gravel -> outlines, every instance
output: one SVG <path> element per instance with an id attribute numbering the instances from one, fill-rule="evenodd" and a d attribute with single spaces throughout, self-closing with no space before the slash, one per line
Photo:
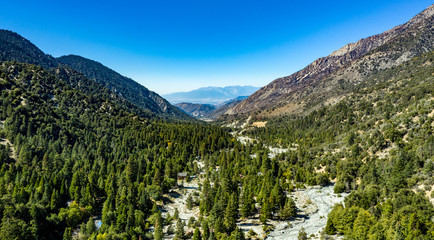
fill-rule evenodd
<path id="1" fill-rule="evenodd" d="M 296 203 L 297 207 L 302 209 L 295 220 L 281 222 L 276 226 L 275 230 L 268 235 L 266 239 L 280 240 L 281 239 L 297 239 L 300 229 L 303 227 L 308 236 L 314 235 L 316 236 L 310 239 L 320 239 L 320 233 L 326 225 L 327 221 L 327 216 L 331 211 L 334 205 L 342 202 L 347 194 L 342 194 L 339 196 L 333 193 L 333 185 L 323 187 L 310 187 L 305 190 L 300 190 L 295 193 L 294 197 L 298 197 Z M 313 207 L 307 206 L 303 207 L 298 205 L 304 203 L 306 199 L 311 199 Z"/>

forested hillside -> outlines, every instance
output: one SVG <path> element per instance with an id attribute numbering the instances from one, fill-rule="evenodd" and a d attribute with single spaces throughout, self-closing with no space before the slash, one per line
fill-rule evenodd
<path id="1" fill-rule="evenodd" d="M 332 61 L 322 58 L 312 66 L 314 74 L 307 78 L 300 77 L 310 68 L 275 82 L 258 93 L 268 101 L 258 104 L 262 98 L 250 98 L 242 104 L 245 109 L 215 124 L 193 121 L 156 94 L 97 62 L 77 56 L 68 56 L 55 59 L 45 54 L 24 38 L 10 31 L 0 30 L 0 239 L 77 240 L 105 240 L 186 239 L 201 240 L 286 239 L 285 231 L 297 230 L 298 239 L 419 240 L 434 239 L 434 58 L 432 35 L 434 10 L 432 6 L 411 20 L 385 33 L 367 38 L 331 54 Z M 327 212 L 306 196 L 308 192 L 325 199 L 340 199 L 329 203 Z M 288 101 L 296 101 L 300 111 L 278 112 L 292 108 Z M 308 235 L 304 228 L 311 219 L 315 221 Z M 282 83 L 290 85 L 295 92 L 289 93 Z M 228 102 L 218 114 L 233 106 Z"/>
<path id="2" fill-rule="evenodd" d="M 0 61 L 14 61 L 38 65 L 49 71 L 51 71 L 75 88 L 86 93 L 91 92 L 96 95 L 99 90 L 106 97 L 118 102 L 118 106 L 128 110 L 143 117 L 156 117 L 174 120 L 185 120 L 189 121 L 194 119 L 189 117 L 157 94 L 151 91 L 129 78 L 123 76 L 100 63 L 75 55 L 64 56 L 56 59 L 51 56 L 46 54 L 28 40 L 14 32 L 0 29 Z"/>
<path id="3" fill-rule="evenodd" d="M 299 146 L 298 155 L 307 152 L 313 157 L 303 165 L 309 164 L 310 168 L 323 169 L 330 179 L 336 179 L 335 192 L 351 192 L 345 201 L 345 205 L 336 206 L 330 214 L 325 232 L 329 234 L 343 234 L 351 239 L 432 239 L 434 232 L 433 216 L 434 181 L 434 53 L 428 53 L 399 66 L 373 75 L 370 79 L 356 87 L 337 104 L 324 107 L 305 116 L 282 117 L 268 120 L 266 128 L 253 128 L 246 133 L 265 143 L 284 147 Z M 290 160 L 290 155 L 283 158 Z"/>
<path id="4" fill-rule="evenodd" d="M 39 65 L 46 68 L 56 67 L 58 64 L 56 60 L 52 57 L 44 53 L 33 44 L 29 41 L 18 34 L 14 32 L 7 30 L 0 30 L 0 61 L 15 61 L 29 63 Z"/>
<path id="5" fill-rule="evenodd" d="M 348 87 L 357 85 L 378 72 L 393 68 L 413 58 L 434 50 L 434 4 L 412 18 L 407 22 L 382 33 L 364 38 L 354 43 L 350 43 L 325 57 L 319 58 L 301 70 L 291 75 L 276 79 L 227 112 L 229 117 L 244 116 L 253 114 L 268 117 L 277 117 L 282 115 L 301 114 L 320 108 L 323 103 L 336 101 L 342 95 L 350 92 Z"/>
<path id="6" fill-rule="evenodd" d="M 161 194 L 175 184 L 176 174 L 180 171 L 195 172 L 193 161 L 196 156 L 206 156 L 219 149 L 232 145 L 227 132 L 220 128 L 186 124 L 180 125 L 161 122 L 152 122 L 132 115 L 118 108 L 109 100 L 92 95 L 86 95 L 73 89 L 68 85 L 40 67 L 26 64 L 5 62 L 0 67 L 1 88 L 2 92 L 1 117 L 2 125 L 1 136 L 8 144 L 1 147 L 0 193 L 0 215 L 1 221 L 0 236 L 4 239 L 58 239 L 62 237 L 70 239 L 71 229 L 80 228 L 80 224 L 93 223 L 90 217 L 102 215 L 103 223 L 101 233 L 107 232 L 111 238 L 136 238 L 147 231 L 146 224 L 148 217 L 155 212 L 152 207 L 153 203 L 161 198 Z M 86 238 L 92 235 L 96 229 L 83 226 Z"/>
<path id="7" fill-rule="evenodd" d="M 434 210 L 432 203 L 433 159 L 433 54 L 426 54 L 394 69 L 380 73 L 349 95 L 340 103 L 326 107 L 307 116 L 269 120 L 265 128 L 254 128 L 245 133 L 258 140 L 243 145 L 233 138 L 227 129 L 197 124 L 177 124 L 147 120 L 133 115 L 119 108 L 110 100 L 77 91 L 51 73 L 37 66 L 11 62 L 2 63 L 0 70 L 2 96 L 1 115 L 2 127 L 0 185 L 0 235 L 6 239 L 71 239 L 129 239 L 161 239 L 166 236 L 183 239 L 200 235 L 207 239 L 223 239 L 262 238 L 253 232 L 243 233 L 238 227 L 239 221 L 259 217 L 266 233 L 274 229 L 270 222 L 289 220 L 296 216 L 298 210 L 292 197 L 288 197 L 287 193 L 309 185 L 326 185 L 336 178 L 335 192 L 351 192 L 345 201 L 345 206 L 336 206 L 329 216 L 325 234 L 342 234 L 353 239 L 394 239 L 399 236 L 429 239 L 433 237 L 434 225 L 431 220 Z M 184 171 L 189 176 L 197 175 L 202 171 L 200 194 L 189 198 L 189 206 L 198 210 L 201 215 L 186 226 L 177 214 L 162 216 L 161 210 L 169 201 L 166 194 L 177 187 L 177 174 Z M 292 150 L 273 157 L 266 145 L 278 145 Z M 101 219 L 101 226 L 96 227 L 93 219 Z"/>
<path id="8" fill-rule="evenodd" d="M 165 115 L 168 117 L 183 119 L 188 119 L 187 115 L 182 112 L 156 93 L 149 90 L 143 86 L 131 79 L 123 76 L 98 62 L 75 55 L 68 55 L 55 59 L 59 62 L 81 73 L 87 77 L 106 87 L 116 94 L 143 109 L 146 109 L 156 114 Z"/>

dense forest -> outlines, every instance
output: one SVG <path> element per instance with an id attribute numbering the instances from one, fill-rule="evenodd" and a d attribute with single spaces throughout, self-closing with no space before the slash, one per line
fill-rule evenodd
<path id="1" fill-rule="evenodd" d="M 196 156 L 206 156 L 218 150 L 232 145 L 227 131 L 217 127 L 151 121 L 134 116 L 117 108 L 111 101 L 82 93 L 71 88 L 64 82 L 38 66 L 18 63 L 3 63 L 0 70 L 2 97 L 1 113 L 2 125 L 1 137 L 9 141 L 2 149 L 0 190 L 1 194 L 0 211 L 2 221 L 0 235 L 8 239 L 56 239 L 89 220 L 91 216 L 102 214 L 103 223 L 101 231 L 114 236 L 118 233 L 127 240 L 146 232 L 145 223 L 151 213 L 153 203 L 160 198 L 162 193 L 174 185 L 177 173 L 181 171 L 195 172 L 193 161 Z"/>
<path id="2" fill-rule="evenodd" d="M 395 67 L 372 74 L 367 80 L 355 85 L 342 81 L 340 88 L 351 88 L 336 104 L 318 105 L 313 111 L 277 118 L 248 120 L 268 122 L 264 127 L 233 128 L 181 118 L 163 117 L 128 101 L 107 88 L 90 79 L 77 70 L 55 64 L 54 59 L 37 51 L 25 55 L 16 54 L 16 58 L 38 63 L 34 58 L 45 58 L 47 64 L 41 66 L 13 61 L 0 62 L 0 232 L 1 239 L 160 239 L 167 237 L 178 239 L 263 239 L 257 233 L 240 229 L 239 222 L 248 219 L 258 218 L 266 235 L 275 229 L 270 222 L 293 220 L 300 211 L 290 193 L 311 186 L 333 186 L 336 194 L 348 193 L 343 204 L 336 205 L 327 217 L 327 224 L 321 236 L 324 240 L 343 235 L 347 239 L 434 239 L 434 207 L 431 201 L 434 197 L 434 122 L 434 52 L 427 53 Z M 186 221 L 181 218 L 177 208 L 172 215 L 164 208 L 171 201 L 167 195 L 194 179 L 200 179 L 197 193 L 188 196 L 186 203 L 188 208 L 197 210 L 197 216 Z M 28 42 L 23 42 L 15 36 L 16 45 L 29 47 Z M 269 147 L 286 149 L 282 153 L 274 154 Z M 307 239 L 306 233 L 301 231 L 298 239 Z M 253 141 L 239 142 L 240 135 Z"/>
<path id="3" fill-rule="evenodd" d="M 398 67 L 375 74 L 367 81 L 355 87 L 350 95 L 335 105 L 324 107 L 303 116 L 284 117 L 268 120 L 266 128 L 253 128 L 245 133 L 267 144 L 287 147 L 298 146 L 298 151 L 307 151 L 312 157 L 307 161 L 297 161 L 308 169 L 325 167 L 325 171 L 330 179 L 336 179 L 335 193 L 352 192 L 345 200 L 345 205 L 336 206 L 330 214 L 325 231 L 328 234 L 343 234 L 350 239 L 432 239 L 434 235 L 434 205 L 427 199 L 434 198 L 432 187 L 434 183 L 434 137 L 433 133 L 434 105 L 434 69 L 433 65 L 434 53 L 428 53 Z M 292 153 L 281 157 L 290 161 Z"/>
<path id="4" fill-rule="evenodd" d="M 344 101 L 303 116 L 270 120 L 266 128 L 252 128 L 244 132 L 257 140 L 244 146 L 230 134 L 230 129 L 198 123 L 178 123 L 139 117 L 119 108 L 112 100 L 96 95 L 82 93 L 51 73 L 38 66 L 14 62 L 3 62 L 0 68 L 2 136 L 0 182 L 0 235 L 5 239 L 72 239 L 73 235 L 81 239 L 162 239 L 164 235 L 173 234 L 175 239 L 241 239 L 258 237 L 242 231 L 236 225 L 238 220 L 258 214 L 266 228 L 268 219 L 283 220 L 294 218 L 297 211 L 294 201 L 287 193 L 309 185 L 326 185 L 336 178 L 335 192 L 352 192 L 345 200 L 345 205 L 337 205 L 329 215 L 325 233 L 330 235 L 343 234 L 351 239 L 432 239 L 434 228 L 432 218 L 434 210 L 425 193 L 433 184 L 433 110 L 432 66 L 433 54 L 427 54 L 395 69 L 378 74 L 365 84 L 360 86 Z M 185 171 L 191 176 L 199 173 L 198 161 L 203 162 L 205 171 L 200 195 L 189 199 L 190 205 L 200 207 L 200 216 L 194 224 L 189 224 L 194 232 L 185 232 L 184 224 L 176 214 L 163 218 L 161 210 L 164 203 L 164 194 L 177 186 L 177 174 Z M 291 146 L 297 149 L 270 158 L 267 145 Z M 94 218 L 101 218 L 101 227 L 95 226 Z M 325 166 L 325 172 L 316 171 Z"/>

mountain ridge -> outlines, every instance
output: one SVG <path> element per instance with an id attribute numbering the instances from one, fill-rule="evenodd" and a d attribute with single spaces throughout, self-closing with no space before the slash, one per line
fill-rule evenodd
<path id="1" fill-rule="evenodd" d="M 168 114 L 168 115 L 185 117 L 182 112 L 173 106 L 166 100 L 156 93 L 151 91 L 133 80 L 120 74 L 96 61 L 76 55 L 68 55 L 57 58 L 58 61 L 63 64 L 82 73 L 87 77 L 106 87 L 115 93 L 121 96 L 136 105 L 143 108 L 148 109 L 157 114 Z"/>
<path id="2" fill-rule="evenodd" d="M 433 48 L 434 42 L 432 38 L 434 6 L 432 5 L 405 23 L 379 34 L 364 38 L 354 43 L 350 43 L 326 56 L 319 58 L 304 68 L 291 75 L 276 79 L 253 94 L 248 98 L 227 112 L 228 116 L 242 116 L 252 114 L 258 114 L 262 116 L 278 116 L 283 114 L 300 113 L 309 109 L 316 102 L 311 99 L 322 97 L 324 102 L 340 94 L 328 94 L 334 89 L 346 85 L 354 85 L 366 78 L 373 70 L 377 71 L 395 66 Z M 354 66 L 371 65 L 379 64 L 376 69 L 356 70 Z M 322 84 L 322 89 L 314 88 Z M 365 59 L 368 54 L 372 59 Z M 328 78 L 335 74 L 334 79 Z M 329 84 L 324 86 L 326 79 Z M 344 78 L 344 82 L 337 81 Z M 407 40 L 414 44 L 406 43 Z"/>
<path id="3" fill-rule="evenodd" d="M 100 89 L 100 87 L 88 81 L 91 81 L 108 89 L 116 95 L 128 102 L 127 103 L 120 100 L 116 100 L 118 104 L 127 104 L 123 108 L 142 116 L 151 116 L 169 119 L 182 120 L 192 120 L 189 116 L 180 111 L 159 95 L 129 78 L 125 77 L 100 63 L 77 55 L 72 55 L 55 58 L 45 53 L 30 41 L 13 31 L 0 29 L 0 61 L 14 61 L 32 64 L 40 66 L 56 74 L 62 73 L 62 77 L 76 88 L 82 89 L 87 93 L 94 91 L 90 88 Z M 81 83 L 87 82 L 84 84 L 74 84 L 74 78 L 80 78 Z M 70 72 L 74 76 L 67 76 Z M 84 77 L 89 78 L 89 80 L 83 80 Z M 139 109 L 134 109 L 134 105 Z M 64 70 L 60 71 L 61 67 Z"/>

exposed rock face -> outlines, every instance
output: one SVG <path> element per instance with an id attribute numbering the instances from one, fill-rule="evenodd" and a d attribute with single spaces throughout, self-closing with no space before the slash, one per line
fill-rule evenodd
<path id="1" fill-rule="evenodd" d="M 380 70 L 396 66 L 414 57 L 434 49 L 433 26 L 434 4 L 407 22 L 383 33 L 362 39 L 355 43 L 350 43 L 326 57 L 319 58 L 303 69 L 289 76 L 277 79 L 259 90 L 226 113 L 232 115 L 244 115 L 254 113 L 265 116 L 275 116 L 283 114 L 302 112 L 313 106 L 326 103 L 332 99 L 336 99 L 345 92 L 346 87 L 360 83 L 372 74 Z"/>

